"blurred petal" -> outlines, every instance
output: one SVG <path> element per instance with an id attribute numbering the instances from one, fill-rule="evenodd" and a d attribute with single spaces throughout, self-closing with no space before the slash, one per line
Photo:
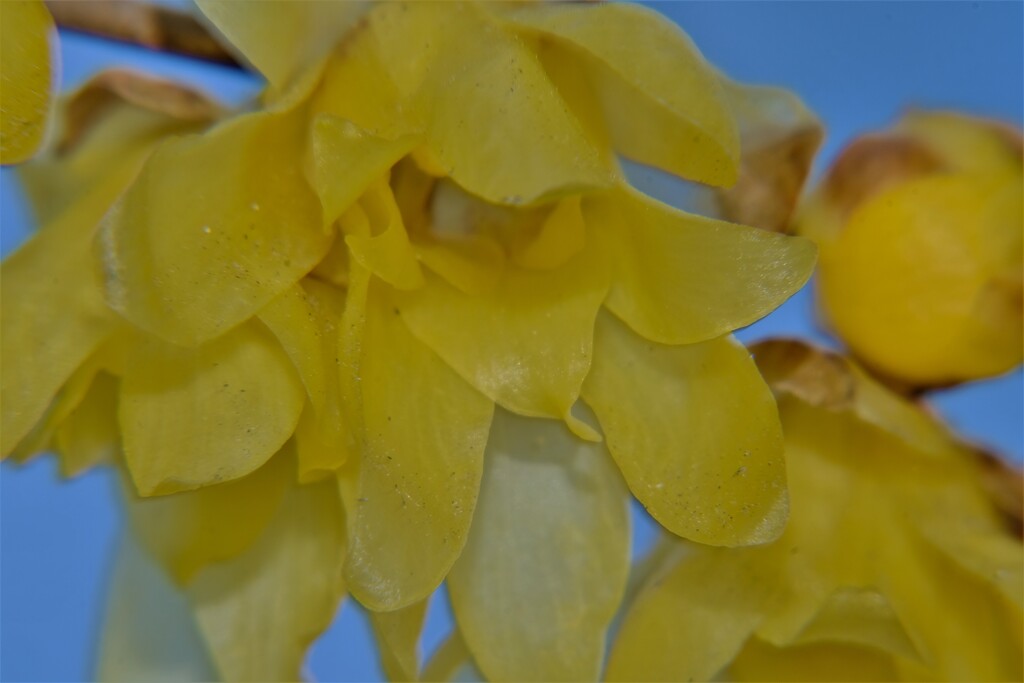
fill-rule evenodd
<path id="1" fill-rule="evenodd" d="M 298 681 L 308 647 L 330 625 L 344 594 L 344 585 L 340 578 L 345 544 L 343 514 L 335 485 L 330 481 L 291 487 L 280 505 L 276 516 L 257 543 L 244 554 L 230 561 L 209 567 L 199 575 L 187 590 L 198 624 L 220 673 L 228 681 L 272 680 Z"/>
<path id="2" fill-rule="evenodd" d="M 163 573 L 162 569 L 150 559 L 129 534 L 123 534 L 109 588 L 109 594 L 99 652 L 96 679 L 113 683 L 212 681 L 219 678 L 199 631 L 188 602 Z"/>
<path id="3" fill-rule="evenodd" d="M 644 337 L 665 344 L 693 343 L 716 337 L 751 323 L 773 310 L 801 287 L 809 277 L 815 264 L 815 248 L 811 242 L 681 212 L 625 188 L 583 200 L 584 217 L 596 240 L 600 240 L 608 253 L 613 255 L 612 286 L 606 306 Z"/>
<path id="4" fill-rule="evenodd" d="M 39 149 L 45 134 L 51 102 L 51 40 L 55 33 L 52 16 L 41 1 L 33 1 L 4 3 L 4 18 L 0 35 L 0 76 L 4 97 L 0 126 L 0 164 L 19 163 L 31 157 Z"/>
<path id="5" fill-rule="evenodd" d="M 478 671 L 461 634 L 456 626 L 448 637 L 439 647 L 424 667 L 421 677 L 421 681 L 440 682 L 472 682 L 485 680 L 483 674 Z"/>
<path id="6" fill-rule="evenodd" d="M 738 135 L 715 72 L 690 40 L 678 27 L 652 10 L 634 5 L 610 3 L 597 5 L 571 4 L 520 5 L 503 15 L 516 24 L 552 36 L 587 54 L 578 61 L 598 94 L 613 144 L 623 155 L 687 178 L 716 185 L 730 185 L 735 181 L 739 154 Z"/>
<path id="7" fill-rule="evenodd" d="M 0 333 L 3 371 L 0 375 L 3 399 L 0 451 L 6 457 L 43 415 L 54 396 L 74 371 L 97 347 L 112 329 L 114 317 L 105 304 L 91 254 L 90 244 L 95 224 L 120 188 L 120 178 L 112 178 L 54 222 L 44 227 L 9 257 L 0 269 L 0 312 Z"/>
<path id="8" fill-rule="evenodd" d="M 264 75 L 273 87 L 282 88 L 294 80 L 301 70 L 310 66 L 323 56 L 355 25 L 366 8 L 366 2 L 293 2 L 286 0 L 261 0 L 259 12 L 253 12 L 250 7 L 232 0 L 196 0 L 196 4 L 209 21 L 227 38 L 229 47 L 233 48 Z"/>
<path id="9" fill-rule="evenodd" d="M 99 372 L 94 378 L 82 401 L 71 411 L 57 429 L 54 444 L 60 458 L 62 475 L 66 477 L 75 476 L 90 469 L 95 465 L 114 462 L 115 457 L 120 453 L 120 431 L 117 419 L 117 408 L 120 389 L 120 380 L 105 372 Z"/>
<path id="10" fill-rule="evenodd" d="M 373 286 L 368 300 L 360 366 L 356 377 L 362 434 L 359 468 L 344 475 L 356 498 L 349 505 L 350 548 L 345 570 L 350 592 L 371 610 L 394 610 L 424 599 L 438 587 L 463 548 L 476 504 L 484 451 L 493 408 L 492 402 L 467 384 L 439 358 L 410 334 L 384 292 Z"/>
<path id="11" fill-rule="evenodd" d="M 745 348 L 730 338 L 677 347 L 662 346 L 642 339 L 606 313 L 598 318 L 593 367 L 583 389 L 583 397 L 596 413 L 611 451 L 634 495 L 662 525 L 677 535 L 713 545 L 744 545 L 769 541 L 780 535 L 788 513 L 781 427 L 774 401 Z"/>
<path id="12" fill-rule="evenodd" d="M 251 321 L 220 338 L 194 349 L 176 347 L 146 335 L 133 345 L 122 386 L 120 416 L 127 465 L 139 493 L 144 496 L 163 494 L 229 481 L 244 476 L 264 464 L 292 434 L 305 400 L 302 386 L 288 358 L 270 332 L 257 321 Z"/>
<path id="13" fill-rule="evenodd" d="M 590 366 L 594 321 L 607 290 L 606 268 L 594 250 L 584 250 L 557 270 L 535 271 L 506 267 L 495 289 L 475 295 L 466 294 L 431 276 L 422 290 L 396 297 L 401 315 L 413 333 L 477 389 L 508 410 L 529 416 L 565 419 L 578 434 L 594 439 L 592 430 L 569 414 Z"/>
<path id="14" fill-rule="evenodd" d="M 184 137 L 165 142 L 150 158 L 133 186 L 106 216 L 100 242 L 105 262 L 107 298 L 111 305 L 134 324 L 177 344 L 194 345 L 207 341 L 246 320 L 316 265 L 330 246 L 330 236 L 322 230 L 319 201 L 306 182 L 300 169 L 304 122 L 297 114 L 260 112 L 239 117 L 201 136 Z"/>
<path id="15" fill-rule="evenodd" d="M 161 497 L 141 498 L 128 489 L 125 493 L 129 523 L 139 542 L 161 565 L 175 583 L 183 586 L 191 582 L 195 575 L 209 565 L 236 557 L 248 549 L 260 536 L 277 511 L 285 492 L 295 464 L 289 453 L 282 452 L 251 474 L 231 482 Z"/>
<path id="16" fill-rule="evenodd" d="M 606 676 L 608 681 L 697 681 L 710 680 L 731 661 L 760 622 L 763 613 L 778 599 L 779 590 L 771 559 L 772 548 L 735 551 L 707 548 L 692 556 L 684 558 L 673 567 L 655 577 L 642 591 L 627 614 L 610 655 Z"/>
<path id="17" fill-rule="evenodd" d="M 629 522 L 626 489 L 604 447 L 579 440 L 560 423 L 517 416 L 499 409 L 491 430 L 480 497 L 468 543 L 448 578 L 451 599 L 460 630 L 482 671 L 492 680 L 597 680 L 601 669 L 607 628 L 624 593 L 629 567 Z"/>
<path id="18" fill-rule="evenodd" d="M 813 682 L 840 681 L 888 681 L 901 680 L 891 656 L 884 652 L 868 647 L 836 643 L 821 643 L 778 649 L 755 638 L 750 641 L 730 668 L 727 674 L 732 681 L 804 681 Z"/>
<path id="19" fill-rule="evenodd" d="M 389 612 L 368 612 L 369 618 L 375 634 L 384 671 L 390 681 L 418 681 L 419 665 L 418 646 L 427 607 L 427 599 L 401 609 Z"/>

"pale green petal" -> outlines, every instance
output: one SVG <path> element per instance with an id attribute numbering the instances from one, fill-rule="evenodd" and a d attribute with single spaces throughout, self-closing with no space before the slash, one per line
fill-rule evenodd
<path id="1" fill-rule="evenodd" d="M 98 680 L 113 683 L 208 681 L 219 680 L 187 600 L 137 544 L 130 534 L 125 534 L 121 540 L 116 563 L 111 579 L 96 674 Z"/>
<path id="2" fill-rule="evenodd" d="M 248 549 L 260 536 L 277 511 L 293 474 L 294 460 L 290 452 L 281 452 L 253 473 L 231 482 L 165 496 L 142 498 L 126 487 L 125 494 L 127 517 L 138 543 L 160 564 L 175 583 L 183 586 L 192 581 L 196 574 L 209 565 L 236 557 Z"/>
<path id="3" fill-rule="evenodd" d="M 781 304 L 807 281 L 815 264 L 815 248 L 810 241 L 710 219 L 677 210 L 624 188 L 584 199 L 584 217 L 596 241 L 600 239 L 613 258 L 612 287 L 606 305 L 644 337 L 666 344 L 692 343 L 710 339 L 752 323 Z"/>
<path id="4" fill-rule="evenodd" d="M 127 465 L 139 493 L 146 496 L 186 490 L 237 479 L 257 469 L 271 457 L 293 433 L 305 400 L 302 385 L 288 358 L 272 334 L 259 321 L 252 321 L 219 338 L 195 349 L 177 347 L 148 336 L 139 336 L 126 363 L 119 410 Z"/>
<path id="5" fill-rule="evenodd" d="M 606 312 L 597 319 L 594 365 L 583 389 L 583 397 L 596 413 L 611 451 L 634 495 L 660 523 L 675 534 L 713 545 L 743 545 L 771 541 L 781 533 L 788 511 L 781 425 L 773 398 L 745 348 L 729 337 L 675 348 L 643 340 Z"/>
<path id="6" fill-rule="evenodd" d="M 590 80 L 598 96 L 613 143 L 623 155 L 690 179 L 717 185 L 729 185 L 736 180 L 740 141 L 715 70 L 705 61 L 692 41 L 674 24 L 649 8 L 620 3 L 587 5 L 582 3 L 520 5 L 502 15 L 516 24 L 555 38 L 581 53 L 577 66 Z"/>
<path id="7" fill-rule="evenodd" d="M 472 295 L 465 293 L 436 278 L 428 277 L 424 289 L 397 297 L 399 311 L 413 333 L 477 389 L 505 408 L 523 415 L 564 419 L 580 434 L 593 439 L 592 430 L 569 414 L 591 363 L 594 320 L 607 291 L 607 270 L 592 250 L 584 250 L 558 269 L 540 272 L 507 266 L 493 290 Z"/>
<path id="8" fill-rule="evenodd" d="M 106 216 L 100 242 L 105 264 L 107 300 L 132 323 L 177 344 L 195 345 L 216 337 L 247 319 L 314 267 L 330 246 L 330 235 L 322 230 L 320 202 L 300 172 L 305 122 L 298 113 L 260 113 L 239 117 L 201 136 L 188 136 L 167 141 L 150 158 L 132 187 Z"/>
<path id="9" fill-rule="evenodd" d="M 55 35 L 53 19 L 43 3 L 37 0 L 22 2 L 6 2 L 3 6 L 3 21 L 0 25 L 0 78 L 3 92 L 3 106 L 0 110 L 0 164 L 19 163 L 31 157 L 42 144 L 51 107 L 51 94 L 53 89 L 51 81 L 51 38 Z"/>
<path id="10" fill-rule="evenodd" d="M 401 609 L 389 612 L 367 612 L 376 637 L 383 668 L 390 681 L 419 681 L 419 660 L 418 647 L 427 607 L 427 599 Z"/>
<path id="11" fill-rule="evenodd" d="M 274 519 L 258 542 L 244 554 L 228 562 L 210 567 L 201 573 L 187 590 L 198 624 L 220 673 L 227 681 L 299 681 L 308 646 L 330 625 L 344 594 L 344 586 L 340 578 L 345 544 L 343 515 L 336 487 L 331 481 L 303 486 L 293 486 L 285 496 Z"/>
<path id="12" fill-rule="evenodd" d="M 367 3 L 354 1 L 338 2 L 293 2 L 286 0 L 261 0 L 258 11 L 253 11 L 250 5 L 232 0 L 195 0 L 199 9 L 228 40 L 231 47 L 260 71 L 274 87 L 281 88 L 293 81 L 303 70 L 311 66 L 333 48 L 356 23 L 365 10 Z"/>
<path id="13" fill-rule="evenodd" d="M 345 473 L 342 482 L 355 499 L 348 501 L 350 549 L 345 571 L 351 593 L 371 610 L 394 610 L 422 600 L 437 588 L 462 550 L 475 509 L 485 446 L 493 408 L 492 402 L 467 384 L 439 358 L 411 335 L 380 287 L 372 287 L 367 306 L 356 389 L 362 435 L 359 468 Z"/>
<path id="14" fill-rule="evenodd" d="M 448 579 L 454 612 L 461 631 L 477 663 L 491 681 L 539 681 L 597 680 L 602 665 L 606 632 L 625 589 L 629 566 L 629 538 L 628 495 L 613 462 L 602 446 L 580 440 L 558 422 L 525 418 L 499 410 L 492 426 L 485 461 L 485 472 L 469 541 Z"/>

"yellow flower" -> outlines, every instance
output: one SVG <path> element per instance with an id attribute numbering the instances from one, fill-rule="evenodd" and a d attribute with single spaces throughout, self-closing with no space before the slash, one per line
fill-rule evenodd
<path id="1" fill-rule="evenodd" d="M 611 653 L 608 675 L 611 680 L 706 680 L 721 674 L 735 680 L 1020 680 L 1022 673 L 1022 584 L 1024 553 L 1020 539 L 990 499 L 984 463 L 921 408 L 889 392 L 843 358 L 793 342 L 764 342 L 753 349 L 759 366 L 776 393 L 785 434 L 792 516 L 784 534 L 776 542 L 756 547 L 727 550 L 667 541 L 645 566 Z"/>
<path id="2" fill-rule="evenodd" d="M 203 0 L 199 7 L 270 84 L 260 109 L 204 126 L 216 110 L 191 118 L 119 98 L 90 133 L 35 172 L 35 196 L 63 207 L 3 269 L 3 451 L 27 454 L 56 445 L 71 472 L 113 455 L 126 474 L 126 502 L 134 540 L 126 541 L 102 659 L 105 677 L 132 677 L 146 652 L 178 675 L 295 679 L 308 645 L 326 627 L 346 591 L 371 610 L 389 673 L 416 676 L 415 643 L 427 599 L 446 577 L 462 635 L 489 678 L 594 679 L 600 671 L 606 630 L 622 596 L 629 567 L 628 490 L 672 533 L 718 547 L 764 543 L 778 537 L 788 513 L 781 432 L 773 398 L 745 349 L 727 334 L 767 313 L 802 285 L 815 261 L 811 242 L 673 210 L 626 184 L 616 154 L 701 182 L 727 186 L 739 174 L 737 87 L 713 72 L 683 34 L 645 9 L 622 5 L 387 4 L 269 3 L 258 7 Z M 152 652 L 140 605 L 116 591 L 143 582 L 181 637 L 172 649 Z M 36 277 L 61 259 L 58 282 Z"/>
<path id="3" fill-rule="evenodd" d="M 841 154 L 818 191 L 800 214 L 798 232 L 816 240 L 822 252 L 818 290 L 824 315 L 856 356 L 876 371 L 913 386 L 935 386 L 995 375 L 1020 365 L 1024 351 L 1022 236 L 1024 232 L 1024 181 L 1020 132 L 1004 125 L 950 113 L 915 112 L 907 115 L 891 132 L 864 136 Z"/>

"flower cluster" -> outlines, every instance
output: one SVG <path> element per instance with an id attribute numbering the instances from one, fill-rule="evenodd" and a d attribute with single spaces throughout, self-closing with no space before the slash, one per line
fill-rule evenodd
<path id="1" fill-rule="evenodd" d="M 809 278 L 817 252 L 810 239 L 784 235 L 822 131 L 810 113 L 789 93 L 734 84 L 709 66 L 684 34 L 648 10 L 633 5 L 462 3 L 261 3 L 197 0 L 206 20 L 268 83 L 259 100 L 234 112 L 179 84 L 125 71 L 107 71 L 61 101 L 46 149 L 21 172 L 42 228 L 3 264 L 1 452 L 19 460 L 53 449 L 68 476 L 104 464 L 121 472 L 128 531 L 118 559 L 100 661 L 103 679 L 297 680 L 308 649 L 349 594 L 368 610 L 390 678 L 446 680 L 462 675 L 511 680 L 762 678 L 844 672 L 866 677 L 1019 677 L 1021 547 L 994 506 L 978 458 L 937 424 L 842 359 L 779 343 L 749 352 L 729 335 L 773 310 Z M 756 227 L 670 208 L 629 185 L 622 158 L 712 187 L 692 195 L 712 212 Z M 449 589 L 457 628 L 425 668 L 416 654 L 428 599 L 443 582 Z M 640 566 L 630 567 L 630 496 L 663 526 L 664 542 Z M 30 156 L 37 139 L 12 152 L 4 109 L 4 163 Z M 23 114 L 40 130 L 44 102 Z M 955 628 L 934 615 L 956 614 Z"/>

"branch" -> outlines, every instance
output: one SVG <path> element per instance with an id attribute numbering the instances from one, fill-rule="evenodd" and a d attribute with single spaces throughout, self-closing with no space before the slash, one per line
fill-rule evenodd
<path id="1" fill-rule="evenodd" d="M 61 28 L 148 48 L 157 51 L 182 55 L 239 69 L 246 68 L 212 36 L 208 29 L 194 17 L 186 13 L 147 3 L 118 0 L 47 0 L 46 4 L 56 23 Z"/>

